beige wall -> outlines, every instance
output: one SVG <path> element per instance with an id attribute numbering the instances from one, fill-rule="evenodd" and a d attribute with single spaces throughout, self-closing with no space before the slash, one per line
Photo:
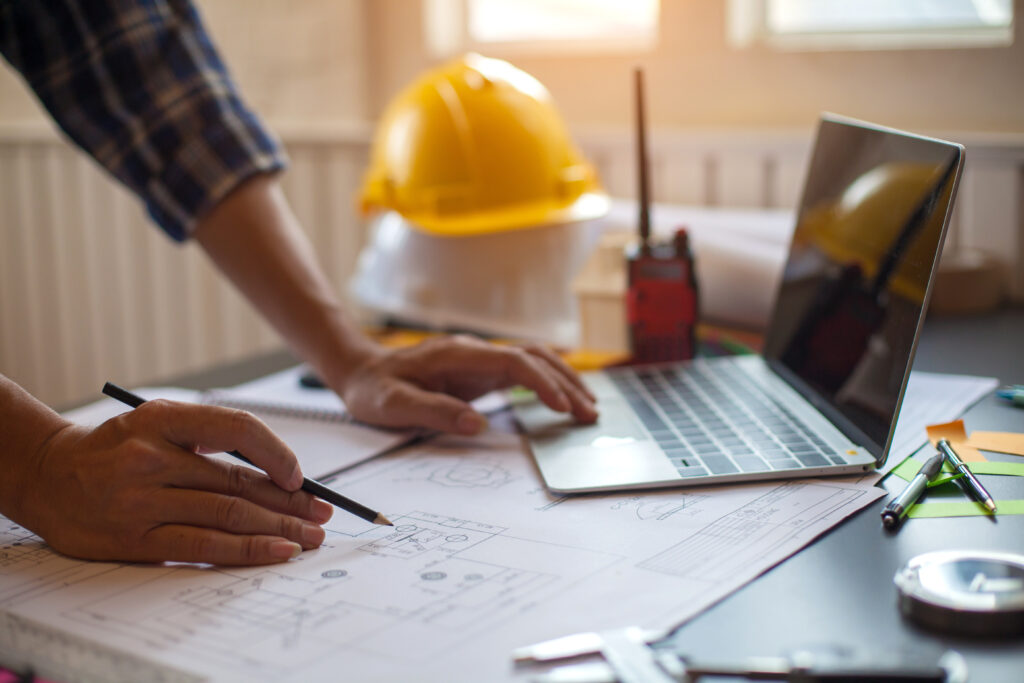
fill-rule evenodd
<path id="1" fill-rule="evenodd" d="M 197 4 L 232 73 L 250 104 L 268 121 L 279 124 L 310 123 L 317 125 L 365 121 L 371 116 L 367 85 L 372 73 L 367 67 L 366 2 L 362 0 L 303 0 L 296 2 L 281 0 L 198 0 Z M 35 123 L 45 120 L 45 115 L 17 76 L 9 69 L 0 68 L 0 123 Z"/>
<path id="2" fill-rule="evenodd" d="M 660 46 L 651 54 L 550 56 L 504 55 L 548 85 L 572 127 L 625 126 L 630 122 L 629 73 L 633 65 L 642 64 L 647 70 L 650 120 L 655 127 L 764 127 L 809 128 L 820 110 L 830 110 L 891 125 L 926 131 L 987 131 L 1024 132 L 1024 21 L 1018 20 L 1015 45 L 1010 48 L 850 52 L 773 52 L 765 49 L 733 50 L 725 42 L 725 2 L 721 0 L 663 0 Z M 395 91 L 438 58 L 428 54 L 422 33 L 422 0 L 199 0 L 199 5 L 232 70 L 252 105 L 272 124 L 321 126 L 372 120 Z M 0 123 L 44 121 L 44 117 L 14 75 L 0 69 Z M 1017 15 L 1024 16 L 1024 0 L 1016 0 Z"/>
<path id="3" fill-rule="evenodd" d="M 1024 300 L 1024 228 L 1020 219 L 1024 121 L 1022 44 L 1009 49 L 936 52 L 804 53 L 733 52 L 725 47 L 721 0 L 664 0 L 662 47 L 650 55 L 511 58 L 548 84 L 612 194 L 628 196 L 634 187 L 630 129 L 629 69 L 638 60 L 648 68 L 649 111 L 655 127 L 682 129 L 653 141 L 654 198 L 664 201 L 731 206 L 788 206 L 799 185 L 810 125 L 821 108 L 919 130 L 1004 131 L 1014 135 L 963 134 L 972 162 L 961 188 L 954 244 L 998 254 L 1017 300 Z M 275 348 L 281 344 L 192 247 L 172 250 L 157 229 L 146 230 L 140 205 L 61 141 L 38 129 L 47 120 L 14 74 L 0 67 L 0 370 L 55 406 L 92 398 L 103 378 L 115 378 L 132 387 Z M 285 179 L 286 191 L 340 293 L 365 236 L 351 201 L 366 163 L 369 124 L 395 91 L 433 61 L 424 48 L 420 0 L 200 0 L 202 12 L 249 101 L 282 134 L 294 162 Z M 937 85 L 952 90 L 946 81 L 956 81 L 956 93 L 937 99 Z M 773 133 L 771 127 L 801 129 Z"/>
<path id="4" fill-rule="evenodd" d="M 810 127 L 822 109 L 891 125 L 925 131 L 1024 131 L 1024 0 L 1014 0 L 1018 16 L 1015 45 L 1008 48 L 943 50 L 803 52 L 778 53 L 765 49 L 733 50 L 725 44 L 725 0 L 662 0 L 661 37 L 654 53 L 610 56 L 505 56 L 547 84 L 571 126 L 626 126 L 631 119 L 630 70 L 636 63 L 645 67 L 648 87 L 648 117 L 655 127 Z M 420 29 L 422 14 L 419 0 L 384 0 L 372 3 L 369 14 L 375 75 L 371 84 L 374 111 L 423 66 L 431 62 Z"/>

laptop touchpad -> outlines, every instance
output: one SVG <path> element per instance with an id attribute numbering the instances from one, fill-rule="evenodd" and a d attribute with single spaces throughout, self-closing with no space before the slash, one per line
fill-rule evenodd
<path id="1" fill-rule="evenodd" d="M 516 406 L 515 413 L 534 446 L 556 443 L 561 447 L 576 446 L 592 446 L 600 447 L 637 441 L 646 441 L 650 438 L 642 428 L 625 401 L 616 397 L 602 399 L 599 405 L 600 415 L 598 422 L 592 425 L 578 425 L 567 414 L 554 412 L 538 401 L 525 405 Z"/>
<path id="2" fill-rule="evenodd" d="M 659 448 L 640 426 L 626 402 L 617 398 L 602 398 L 600 405 L 601 417 L 596 425 L 574 425 L 570 417 L 552 412 L 539 403 L 515 408 L 518 418 L 527 431 L 533 453 L 548 487 L 556 491 L 576 491 L 613 488 L 635 482 L 678 479 L 678 474 Z"/>

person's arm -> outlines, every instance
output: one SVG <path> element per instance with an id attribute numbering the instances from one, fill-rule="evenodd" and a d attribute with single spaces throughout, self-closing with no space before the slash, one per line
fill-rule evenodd
<path id="1" fill-rule="evenodd" d="M 384 425 L 419 425 L 467 433 L 478 431 L 485 422 L 465 401 L 491 389 L 520 383 L 532 389 L 552 408 L 571 412 L 581 422 L 597 419 L 592 399 L 575 373 L 544 347 L 498 347 L 468 338 L 451 338 L 399 352 L 385 352 L 369 342 L 346 317 L 273 177 L 285 164 L 284 152 L 241 98 L 193 6 L 186 2 L 126 3 L 115 12 L 80 0 L 55 0 L 45 3 L 19 2 L 0 5 L 0 51 L 19 70 L 66 134 L 141 198 L 156 222 L 176 241 L 195 236 L 216 264 L 302 356 L 311 362 L 360 419 Z"/>
<path id="2" fill-rule="evenodd" d="M 300 490 L 302 475 L 294 454 L 257 419 L 242 411 L 156 400 L 92 428 L 69 423 L 4 376 L 0 374 L 0 434 L 5 435 L 0 457 L 0 513 L 44 538 L 56 551 L 86 559 L 152 562 L 177 561 L 242 565 L 281 562 L 323 542 L 324 532 L 320 525 L 332 516 L 331 506 Z M 199 453 L 238 449 L 269 474 L 208 458 Z"/>
<path id="3" fill-rule="evenodd" d="M 339 393 L 354 416 L 364 421 L 387 426 L 424 426 L 445 431 L 473 434 L 481 431 L 486 421 L 466 402 L 491 390 L 521 384 L 533 390 L 552 409 L 571 413 L 578 421 L 589 422 L 597 418 L 593 399 L 578 377 L 555 354 L 543 347 L 499 346 L 466 336 L 441 338 L 399 351 L 386 350 L 369 341 L 347 316 L 321 270 L 311 246 L 290 209 L 275 177 L 265 175 L 249 179 L 200 221 L 193 235 L 210 257 L 300 355 L 320 372 L 329 386 Z"/>
<path id="4" fill-rule="evenodd" d="M 38 534 L 58 550 L 83 558 L 146 561 L 177 560 L 237 564 L 258 564 L 286 559 L 302 548 L 319 546 L 325 534 L 318 526 L 331 515 L 330 506 L 297 489 L 298 466 L 293 454 L 255 417 L 235 410 L 155 401 L 92 429 L 67 423 L 12 382 L 0 376 L 0 512 Z M 239 97 L 194 8 L 185 1 L 99 3 L 76 0 L 48 0 L 44 2 L 0 2 L 0 53 L 18 70 L 66 135 L 141 199 L 155 222 L 176 240 L 186 240 L 198 219 L 248 177 L 282 169 L 286 163 L 281 149 Z M 201 456 L 210 449 L 239 449 L 271 476 Z"/>
<path id="5" fill-rule="evenodd" d="M 120 3 L 117 8 L 75 0 L 0 3 L 0 51 L 23 76 L 68 137 L 140 197 L 157 224 L 179 242 L 195 234 L 209 255 L 294 347 L 320 370 L 358 418 L 383 424 L 419 424 L 467 432 L 479 431 L 484 422 L 464 401 L 490 389 L 520 383 L 535 389 L 552 408 L 571 411 L 581 420 L 596 419 L 592 403 L 575 374 L 545 348 L 500 348 L 472 339 L 454 338 L 387 353 L 367 341 L 345 317 L 272 176 L 286 165 L 281 148 L 242 101 L 192 5 L 186 2 Z M 284 551 L 319 546 L 330 507 L 296 488 L 294 455 L 255 417 L 235 410 L 154 401 L 92 429 L 68 424 L 7 379 L 0 380 L 0 434 L 15 434 L 0 454 L 0 512 L 37 533 L 62 552 L 95 559 L 182 560 L 230 563 L 260 563 L 284 559 Z M 239 449 L 271 476 L 203 457 L 208 449 Z"/>

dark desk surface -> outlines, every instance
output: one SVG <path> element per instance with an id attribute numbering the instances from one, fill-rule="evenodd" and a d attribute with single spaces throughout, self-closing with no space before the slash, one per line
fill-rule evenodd
<path id="1" fill-rule="evenodd" d="M 972 681 L 1024 680 L 1024 639 L 993 641 L 948 637 L 925 632 L 902 620 L 897 609 L 893 574 L 913 556 L 929 551 L 955 549 L 987 549 L 1024 553 L 1024 517 L 919 519 L 907 521 L 897 534 L 885 533 L 879 520 L 884 498 L 750 584 L 678 629 L 671 642 L 679 651 L 700 657 L 740 657 L 777 654 L 816 645 L 842 645 L 866 650 L 907 649 L 939 652 L 953 647 L 966 657 Z M 992 315 L 936 318 L 927 321 L 914 368 L 929 371 L 995 376 L 1005 383 L 1024 383 L 1024 364 L 1017 358 L 1024 335 L 1024 309 L 1013 309 Z M 295 360 L 284 352 L 182 378 L 176 384 L 199 389 L 233 384 L 292 365 Z M 965 418 L 968 430 L 1024 431 L 1024 409 L 1014 408 L 990 395 L 969 411 Z M 1024 498 L 1024 481 L 1014 477 L 989 477 L 983 480 L 996 499 Z M 902 482 L 885 486 L 898 491 Z"/>
<path id="2" fill-rule="evenodd" d="M 952 647 L 965 656 L 972 681 L 1024 681 L 1024 638 L 996 641 L 941 636 L 917 628 L 900 617 L 893 575 L 911 558 L 923 552 L 956 549 L 982 549 L 1024 553 L 1024 516 L 1005 516 L 995 521 L 981 517 L 908 520 L 896 534 L 884 532 L 879 520 L 884 498 L 864 510 L 821 539 L 677 630 L 672 641 L 677 650 L 696 656 L 739 657 L 776 654 L 813 645 L 838 644 L 873 651 L 889 649 L 940 650 Z M 1024 383 L 1024 366 L 1019 357 L 1024 331 L 1024 310 L 1016 309 L 989 316 L 936 318 L 927 321 L 914 366 L 918 370 L 994 376 L 1004 383 Z M 1024 431 L 1024 409 L 1013 407 L 991 395 L 972 408 L 964 418 L 968 430 Z M 1017 477 L 983 477 L 983 482 L 996 499 L 1024 499 L 1024 482 Z M 901 490 L 903 483 L 899 481 L 884 485 L 889 491 Z"/>

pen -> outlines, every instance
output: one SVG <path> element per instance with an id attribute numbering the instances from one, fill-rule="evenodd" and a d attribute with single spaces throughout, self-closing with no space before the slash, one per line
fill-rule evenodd
<path id="1" fill-rule="evenodd" d="M 909 509 L 917 500 L 926 488 L 928 483 L 938 472 L 942 468 L 943 454 L 935 454 L 921 468 L 917 474 L 899 494 L 885 506 L 881 514 L 882 524 L 888 529 L 896 528 Z"/>
<path id="2" fill-rule="evenodd" d="M 326 385 L 322 379 L 313 371 L 307 371 L 300 376 L 299 383 L 302 387 L 310 389 L 327 389 Z"/>
<path id="3" fill-rule="evenodd" d="M 957 472 L 963 475 L 966 491 L 992 513 L 996 512 L 996 505 L 992 498 L 955 452 L 948 440 L 942 439 L 937 442 L 937 447 L 944 455 L 946 459 Z"/>
<path id="4" fill-rule="evenodd" d="M 373 510 L 332 490 L 320 483 L 304 477 L 301 489 L 328 502 L 367 521 L 380 525 L 393 526 L 393 523 L 380 513 Z M 147 401 L 143 398 L 107 381 L 103 388 L 103 393 L 135 409 Z M 250 465 L 254 464 L 237 450 L 227 452 L 238 459 Z"/>
<path id="5" fill-rule="evenodd" d="M 1001 388 L 996 392 L 998 397 L 1011 401 L 1014 404 L 1020 406 L 1024 406 L 1024 385 L 1015 385 Z"/>

